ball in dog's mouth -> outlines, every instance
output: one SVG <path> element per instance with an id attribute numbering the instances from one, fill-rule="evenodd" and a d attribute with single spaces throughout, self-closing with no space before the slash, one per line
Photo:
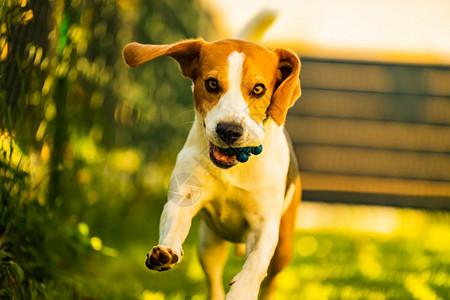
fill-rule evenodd
<path id="1" fill-rule="evenodd" d="M 222 148 L 218 147 L 212 143 L 210 143 L 209 150 L 209 155 L 211 160 L 217 167 L 221 168 L 226 169 L 230 168 L 238 163 L 237 159 L 235 154 L 228 154 L 226 150 Z"/>
<path id="2" fill-rule="evenodd" d="M 263 147 L 262 145 L 257 146 L 245 147 L 234 148 L 228 147 L 230 148 L 221 148 L 211 143 L 210 144 L 209 152 L 211 161 L 218 167 L 227 169 L 233 166 L 239 162 L 243 163 L 247 162 L 252 154 L 257 155 L 261 154 Z"/>

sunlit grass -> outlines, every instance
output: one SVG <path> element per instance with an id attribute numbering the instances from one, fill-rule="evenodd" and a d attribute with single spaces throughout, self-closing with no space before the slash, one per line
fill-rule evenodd
<path id="1" fill-rule="evenodd" d="M 295 250 L 296 254 L 293 263 L 280 276 L 278 293 L 279 299 L 411 299 L 447 299 L 449 295 L 450 280 L 449 275 L 449 242 L 447 238 L 450 232 L 450 217 L 448 213 L 377 207 L 352 206 L 305 203 L 299 215 L 299 231 L 297 235 Z M 314 220 L 301 220 L 306 215 L 316 216 Z"/>
<path id="2" fill-rule="evenodd" d="M 445 212 L 430 212 L 406 209 L 337 205 L 329 205 L 305 202 L 299 214 L 298 227 L 295 240 L 293 261 L 281 274 L 278 280 L 277 299 L 448 299 L 450 295 L 450 261 L 449 252 L 450 214 Z M 206 286 L 203 273 L 197 258 L 197 222 L 194 222 L 191 232 L 184 246 L 185 254 L 184 260 L 173 270 L 159 273 L 147 270 L 144 264 L 145 255 L 157 241 L 159 214 L 154 210 L 140 228 L 135 228 L 136 223 L 127 227 L 127 217 L 123 225 L 125 232 L 129 231 L 131 235 L 123 234 L 120 240 L 103 241 L 105 246 L 117 248 L 118 257 L 108 257 L 100 253 L 90 259 L 86 272 L 90 275 L 84 277 L 86 296 L 115 299 L 206 299 Z M 224 284 L 228 289 L 227 284 L 240 269 L 245 259 L 233 256 L 233 249 L 230 247 L 230 258 L 224 273 Z M 301 220 L 305 215 L 314 216 L 315 221 Z M 390 224 L 377 228 L 385 221 Z M 90 280 L 96 284 L 89 285 Z"/>

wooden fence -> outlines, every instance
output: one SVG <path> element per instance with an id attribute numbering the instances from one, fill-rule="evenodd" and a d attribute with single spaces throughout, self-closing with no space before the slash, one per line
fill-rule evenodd
<path id="1" fill-rule="evenodd" d="M 386 205 L 436 209 L 450 209 L 450 66 L 435 66 L 386 64 L 346 61 L 302 59 L 302 69 L 300 77 L 302 82 L 302 96 L 291 110 L 286 125 L 296 148 L 301 170 L 304 189 L 303 198 L 307 200 L 333 202 Z"/>

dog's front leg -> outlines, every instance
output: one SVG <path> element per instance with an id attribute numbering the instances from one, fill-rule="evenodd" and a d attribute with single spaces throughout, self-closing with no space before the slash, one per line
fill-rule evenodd
<path id="1" fill-rule="evenodd" d="M 276 220 L 263 221 L 250 230 L 247 241 L 247 259 L 242 269 L 233 279 L 230 284 L 232 285 L 226 297 L 227 300 L 243 299 L 248 300 L 257 299 L 259 288 L 263 280 L 267 274 L 267 270 L 276 247 L 278 241 L 279 229 L 279 220 L 275 219 Z"/>
<path id="2" fill-rule="evenodd" d="M 160 222 L 160 235 L 159 244 L 152 249 L 147 255 L 146 265 L 150 269 L 160 271 L 168 270 L 181 260 L 183 255 L 182 244 L 187 236 L 190 228 L 192 219 L 197 212 L 196 205 L 186 207 L 177 205 L 174 201 L 169 200 L 164 207 Z"/>

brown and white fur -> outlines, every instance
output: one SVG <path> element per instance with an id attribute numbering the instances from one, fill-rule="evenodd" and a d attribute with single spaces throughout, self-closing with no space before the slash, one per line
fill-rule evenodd
<path id="1" fill-rule="evenodd" d="M 301 189 L 295 156 L 283 126 L 288 110 L 300 95 L 300 61 L 294 53 L 285 49 L 270 51 L 259 45 L 239 40 L 228 39 L 209 43 L 202 40 L 189 40 L 169 45 L 146 45 L 135 43 L 128 44 L 124 50 L 124 59 L 129 66 L 134 67 L 162 56 L 171 56 L 180 64 L 182 73 L 193 81 L 195 120 L 184 146 L 178 155 L 173 174 L 189 174 L 200 181 L 201 193 L 194 195 L 192 189 L 187 188 L 177 191 L 186 199 L 198 198 L 189 205 L 178 205 L 172 193 L 168 193 L 168 201 L 161 215 L 159 244 L 149 252 L 146 263 L 149 268 L 160 271 L 169 269 L 181 261 L 183 254 L 182 245 L 189 231 L 193 217 L 200 214 L 199 258 L 208 282 L 210 299 L 256 299 L 259 293 L 265 299 L 271 298 L 274 290 L 275 277 L 290 261 L 296 208 L 300 200 Z M 226 295 L 222 283 L 222 271 L 228 256 L 228 241 L 246 244 L 246 260 L 241 270 L 230 282 L 231 287 Z M 238 163 L 234 155 L 224 155 L 219 148 L 260 146 L 264 148 L 260 155 L 252 155 L 246 163 Z M 177 188 L 173 179 L 169 191 Z"/>

